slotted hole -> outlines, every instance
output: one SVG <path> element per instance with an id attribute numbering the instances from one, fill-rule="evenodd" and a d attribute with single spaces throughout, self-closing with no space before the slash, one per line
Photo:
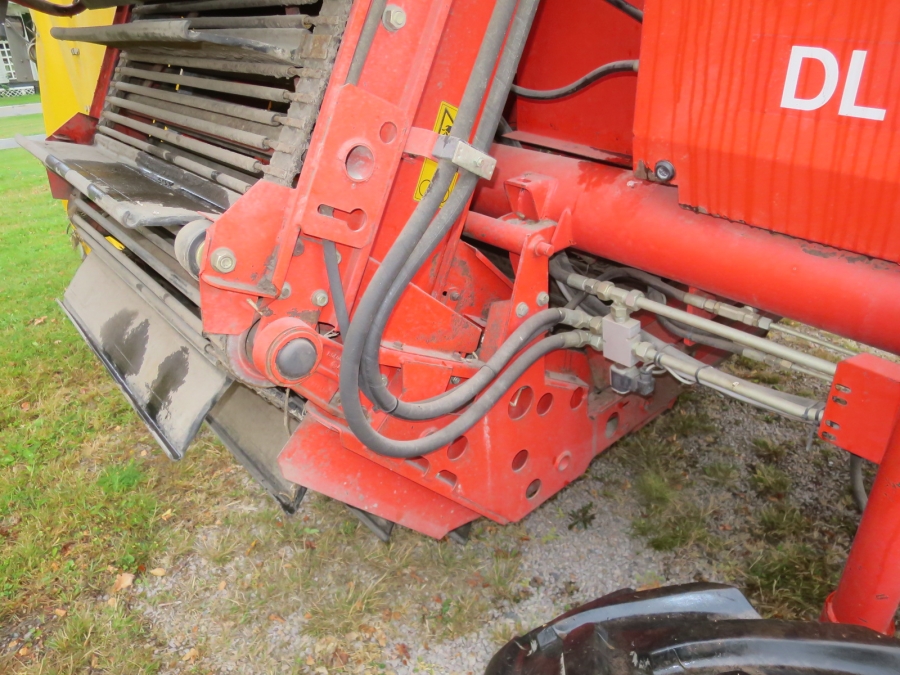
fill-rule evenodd
<path id="1" fill-rule="evenodd" d="M 851 393 L 851 389 L 848 387 L 844 385 L 840 384 L 836 384 L 835 387 L 836 390 L 843 393 L 847 393 L 847 394 Z"/>
<path id="2" fill-rule="evenodd" d="M 541 483 L 540 479 L 536 479 L 530 483 L 526 489 L 526 493 L 525 494 L 527 499 L 531 499 L 537 496 L 541 488 L 542 483 Z"/>
<path id="3" fill-rule="evenodd" d="M 620 418 L 618 413 L 612 413 L 607 420 L 605 428 L 605 434 L 607 439 L 612 438 L 616 433 L 618 429 Z"/>
<path id="4" fill-rule="evenodd" d="M 451 487 L 455 487 L 457 482 L 457 478 L 456 474 L 446 470 L 441 470 L 437 475 L 437 479 L 443 482 Z"/>
<path id="5" fill-rule="evenodd" d="M 428 472 L 430 465 L 429 461 L 424 457 L 416 457 L 405 460 L 406 462 L 420 470 L 423 474 Z"/>
<path id="6" fill-rule="evenodd" d="M 326 205 L 320 205 L 318 208 L 318 213 L 324 216 L 337 219 L 346 223 L 350 230 L 357 231 L 363 228 L 367 222 L 367 218 L 365 213 L 362 209 L 358 209 L 348 212 Z"/>
<path id="7" fill-rule="evenodd" d="M 832 399 L 836 404 L 844 406 L 848 405 L 848 403 L 845 399 L 838 397 L 833 397 Z"/>

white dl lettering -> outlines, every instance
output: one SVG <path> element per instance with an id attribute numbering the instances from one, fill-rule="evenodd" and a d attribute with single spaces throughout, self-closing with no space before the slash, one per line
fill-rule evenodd
<path id="1" fill-rule="evenodd" d="M 788 67 L 781 104 L 783 108 L 807 111 L 817 110 L 830 101 L 838 88 L 840 69 L 838 61 L 834 54 L 823 48 L 799 46 L 793 46 Z M 861 50 L 854 50 L 852 55 L 841 99 L 839 115 L 883 122 L 886 114 L 885 109 L 857 105 L 858 93 L 868 52 Z M 825 78 L 821 91 L 812 98 L 797 98 L 797 90 L 804 59 L 812 59 L 820 62 L 825 70 Z"/>

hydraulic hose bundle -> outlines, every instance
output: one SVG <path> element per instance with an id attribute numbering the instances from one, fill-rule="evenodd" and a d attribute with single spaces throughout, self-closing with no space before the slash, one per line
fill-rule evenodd
<path id="1" fill-rule="evenodd" d="M 464 385 L 428 400 L 410 403 L 397 400 L 382 380 L 378 359 L 383 331 L 396 305 L 415 274 L 453 226 L 469 202 L 479 177 L 462 170 L 456 187 L 442 209 L 440 205 L 456 174 L 456 166 L 445 160 L 440 162 L 431 186 L 381 264 L 358 305 L 345 336 L 340 377 L 340 393 L 346 421 L 353 432 L 369 449 L 387 456 L 409 458 L 429 453 L 447 445 L 476 424 L 531 365 L 551 351 L 584 346 L 591 338 L 590 334 L 575 331 L 545 338 L 528 349 L 510 366 L 513 357 L 540 333 L 568 318 L 573 321 L 574 313 L 563 310 L 547 310 L 536 315 L 514 332 L 489 362 Z M 450 135 L 467 143 L 483 101 L 483 111 L 471 145 L 482 152 L 488 149 L 494 137 L 540 0 L 499 0 L 495 7 Z M 482 394 L 468 409 L 447 426 L 421 439 L 400 441 L 384 437 L 373 428 L 358 397 L 360 390 L 381 409 L 402 419 L 419 420 L 432 419 L 452 413 Z M 340 316 L 346 316 L 346 307 L 339 285 L 333 289 Z"/>

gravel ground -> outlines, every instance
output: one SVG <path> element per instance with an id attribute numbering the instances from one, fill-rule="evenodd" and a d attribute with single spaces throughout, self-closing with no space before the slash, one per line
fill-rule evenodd
<path id="1" fill-rule="evenodd" d="M 247 480 L 246 496 L 221 507 L 216 524 L 197 534 L 173 540 L 169 555 L 158 562 L 162 576 L 146 576 L 129 599 L 141 611 L 158 642 L 162 673 L 423 673 L 480 674 L 491 656 L 503 642 L 577 605 L 617 589 L 706 580 L 732 582 L 752 588 L 745 571 L 780 543 L 760 531 L 760 515 L 774 506 L 795 509 L 804 517 L 801 525 L 821 535 L 821 555 L 839 570 L 857 520 L 847 486 L 848 456 L 811 438 L 807 427 L 729 400 L 710 390 L 698 390 L 683 398 L 674 410 L 595 460 L 586 475 L 515 526 L 500 527 L 479 520 L 467 545 L 434 542 L 409 531 L 397 531 L 390 547 L 377 542 L 339 505 L 319 495 L 309 495 L 297 516 L 286 520 L 258 487 Z M 646 486 L 648 474 L 666 474 L 675 501 L 655 514 L 687 504 L 697 527 L 672 550 L 655 550 L 651 535 L 638 536 L 636 523 L 653 517 Z M 732 370 L 792 392 L 824 398 L 828 384 L 803 376 L 775 374 L 734 362 Z M 781 590 L 760 586 L 758 594 L 764 613 L 791 616 L 815 615 L 816 597 L 798 610 L 785 610 L 775 599 Z M 790 477 L 790 486 L 778 493 L 760 486 L 758 475 L 772 466 Z M 571 528 L 577 509 L 594 516 Z"/>

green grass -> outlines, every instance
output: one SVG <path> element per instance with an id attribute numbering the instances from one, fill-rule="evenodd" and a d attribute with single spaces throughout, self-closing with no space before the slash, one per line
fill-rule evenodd
<path id="1" fill-rule="evenodd" d="M 173 464 L 164 459 L 113 383 L 55 305 L 80 261 L 68 242 L 64 206 L 49 196 L 44 168 L 22 149 L 0 151 L 0 276 L 0 641 L 22 621 L 49 626 L 51 637 L 38 630 L 28 657 L 0 655 L 0 672 L 38 672 L 82 672 L 95 659 L 123 657 L 152 672 L 150 647 L 130 638 L 139 622 L 123 606 L 114 610 L 93 600 L 111 586 L 119 570 L 142 575 L 152 556 L 164 546 L 167 526 L 159 515 L 178 502 L 186 512 L 191 499 L 189 471 L 203 471 L 204 456 L 212 462 L 231 462 L 213 449 L 200 450 L 200 464 Z M 53 613 L 63 609 L 68 615 L 60 620 Z"/>
<path id="2" fill-rule="evenodd" d="M 45 132 L 43 118 L 42 114 L 34 114 L 32 115 L 24 115 L 12 117 L 4 117 L 0 118 L 0 138 L 11 138 L 18 134 L 29 135 L 43 134 Z"/>
<path id="3" fill-rule="evenodd" d="M 33 94 L 33 95 L 10 97 L 4 97 L 0 98 L 0 107 L 30 104 L 35 103 L 41 103 L 41 98 L 40 94 Z"/>

